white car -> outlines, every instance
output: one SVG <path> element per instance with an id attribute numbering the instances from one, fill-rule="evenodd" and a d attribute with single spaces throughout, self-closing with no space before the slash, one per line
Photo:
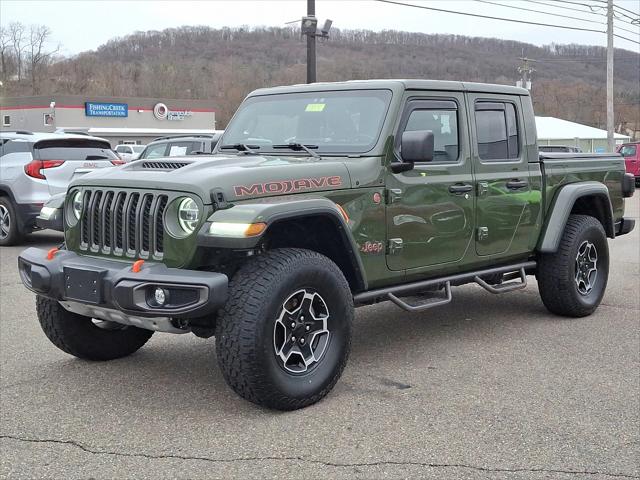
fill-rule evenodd
<path id="1" fill-rule="evenodd" d="M 123 161 L 129 162 L 138 159 L 143 150 L 145 149 L 146 145 L 134 145 L 122 144 L 116 146 L 115 150 Z"/>
<path id="2" fill-rule="evenodd" d="M 59 133 L 43 133 L 23 131 L 11 132 L 0 132 L 0 246 L 13 245 L 20 242 L 22 236 L 36 229 L 36 219 L 42 207 L 52 196 L 66 191 L 69 183 L 73 180 L 97 169 L 112 167 L 123 163 L 112 149 L 107 140 L 90 136 Z"/>

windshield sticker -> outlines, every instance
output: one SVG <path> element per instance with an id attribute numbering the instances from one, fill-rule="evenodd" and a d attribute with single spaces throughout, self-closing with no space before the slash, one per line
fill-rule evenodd
<path id="1" fill-rule="evenodd" d="M 234 186 L 234 191 L 236 196 L 250 196 L 268 194 L 281 194 L 322 188 L 325 187 L 339 187 L 343 184 L 340 176 L 330 176 L 328 177 L 305 178 L 292 180 L 277 181 L 247 185 Z"/>
<path id="2" fill-rule="evenodd" d="M 324 109 L 326 105 L 325 103 L 311 103 L 307 105 L 305 109 L 306 112 L 322 112 Z"/>

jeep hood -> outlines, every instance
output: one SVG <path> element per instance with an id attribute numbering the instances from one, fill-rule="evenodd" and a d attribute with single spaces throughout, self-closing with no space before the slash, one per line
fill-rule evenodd
<path id="1" fill-rule="evenodd" d="M 351 188 L 350 176 L 347 168 L 341 159 L 329 158 L 318 159 L 310 157 L 242 155 L 217 155 L 208 157 L 177 157 L 139 160 L 122 166 L 97 170 L 74 180 L 70 186 L 96 186 L 189 192 L 199 196 L 206 204 L 210 203 L 212 192 L 223 193 L 227 201 L 288 194 Z"/>

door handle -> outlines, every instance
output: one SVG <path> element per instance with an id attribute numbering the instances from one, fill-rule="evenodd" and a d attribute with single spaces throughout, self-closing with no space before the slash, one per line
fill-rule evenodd
<path id="1" fill-rule="evenodd" d="M 471 192 L 473 190 L 473 186 L 468 184 L 454 184 L 449 187 L 449 192 L 453 194 L 459 195 L 465 193 Z"/>
<path id="2" fill-rule="evenodd" d="M 525 180 L 513 179 L 515 180 L 511 180 L 506 183 L 507 188 L 511 190 L 515 190 L 524 188 L 528 186 L 528 182 Z"/>

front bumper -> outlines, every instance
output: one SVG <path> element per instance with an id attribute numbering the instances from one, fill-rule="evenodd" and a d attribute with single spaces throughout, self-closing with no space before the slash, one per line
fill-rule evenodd
<path id="1" fill-rule="evenodd" d="M 60 301 L 89 306 L 96 310 L 112 310 L 136 317 L 168 317 L 178 319 L 201 317 L 215 311 L 224 305 L 227 297 L 228 277 L 221 273 L 170 268 L 160 263 L 144 263 L 138 273 L 132 271 L 132 264 L 83 256 L 64 250 L 57 251 L 48 260 L 48 251 L 29 247 L 19 255 L 18 263 L 21 279 L 26 287 L 40 295 Z M 161 307 L 155 300 L 154 293 L 160 287 L 166 294 L 166 302 Z"/>

